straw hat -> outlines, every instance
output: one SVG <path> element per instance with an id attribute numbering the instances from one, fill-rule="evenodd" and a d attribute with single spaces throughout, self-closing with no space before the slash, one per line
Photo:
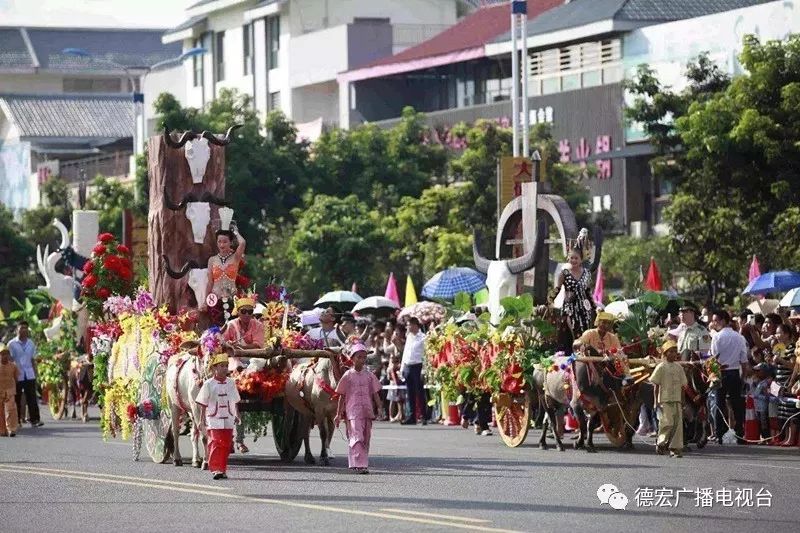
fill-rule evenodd
<path id="1" fill-rule="evenodd" d="M 225 364 L 227 367 L 228 361 L 228 354 L 224 353 L 219 353 L 214 355 L 210 360 L 209 367 L 212 367 L 218 364 Z"/>
<path id="2" fill-rule="evenodd" d="M 666 354 L 669 350 L 674 349 L 678 350 L 677 349 L 677 343 L 673 340 L 666 340 L 661 347 L 661 352 L 662 354 Z"/>
<path id="3" fill-rule="evenodd" d="M 617 320 L 615 316 L 607 311 L 602 311 L 597 314 L 595 321 L 595 326 L 599 325 L 600 321 L 605 321 L 613 323 Z"/>

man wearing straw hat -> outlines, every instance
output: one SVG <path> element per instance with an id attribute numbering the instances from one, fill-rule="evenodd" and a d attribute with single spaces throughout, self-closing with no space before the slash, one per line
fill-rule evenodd
<path id="1" fill-rule="evenodd" d="M 654 398 L 659 411 L 659 421 L 657 451 L 658 455 L 664 455 L 669 448 L 671 457 L 682 457 L 683 441 L 683 428 L 682 399 L 683 389 L 687 384 L 687 379 L 683 367 L 676 362 L 678 358 L 678 344 L 672 340 L 667 340 L 660 349 L 664 360 L 656 366 L 650 379 L 654 386 Z"/>
<path id="2" fill-rule="evenodd" d="M 264 347 L 265 339 L 264 325 L 261 321 L 253 318 L 256 300 L 252 297 L 242 297 L 237 299 L 234 313 L 237 317 L 228 322 L 223 337 L 225 341 L 237 348 L 244 349 L 256 349 Z M 250 450 L 244 443 L 244 427 L 240 421 L 236 426 L 236 435 L 235 442 L 237 450 L 241 453 L 246 453 Z M 229 357 L 228 362 L 228 372 L 236 371 L 247 366 L 248 361 L 237 357 Z"/>
<path id="3" fill-rule="evenodd" d="M 597 314 L 595 321 L 595 328 L 586 330 L 580 338 L 581 343 L 585 346 L 589 346 L 601 354 L 609 354 L 619 362 L 624 378 L 624 382 L 632 380 L 630 373 L 626 355 L 622 352 L 622 346 L 618 337 L 612 331 L 613 323 L 617 320 L 614 315 L 606 311 L 602 311 Z"/>

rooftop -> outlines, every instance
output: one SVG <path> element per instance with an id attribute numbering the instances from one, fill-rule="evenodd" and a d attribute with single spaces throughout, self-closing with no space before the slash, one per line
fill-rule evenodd
<path id="1" fill-rule="evenodd" d="M 561 30 L 566 30 L 600 22 L 615 21 L 630 23 L 630 29 L 651 24 L 686 19 L 746 7 L 761 3 L 766 0 L 572 0 L 540 15 L 527 26 L 528 37 L 543 35 Z M 510 29 L 492 41 L 497 42 L 510 41 Z"/>
<path id="2" fill-rule="evenodd" d="M 161 61 L 177 57 L 181 52 L 180 44 L 165 45 L 161 43 L 162 29 L 123 29 L 8 27 L 0 27 L 0 71 L 32 71 L 36 69 L 54 71 L 88 71 L 105 72 L 118 70 L 109 61 L 130 68 L 145 68 Z M 90 53 L 91 59 L 62 54 L 64 48 L 81 48 Z"/>
<path id="3" fill-rule="evenodd" d="M 341 77 L 352 80 L 363 79 L 433 67 L 438 65 L 473 59 L 484 56 L 484 45 L 508 30 L 510 23 L 510 10 L 507 4 L 488 6 L 475 11 L 456 24 L 432 38 L 392 56 L 386 57 L 358 69 L 344 73 Z M 563 0 L 527 0 L 529 20 L 563 3 Z"/>
<path id="4" fill-rule="evenodd" d="M 78 137 L 114 139 L 133 137 L 134 105 L 131 96 L 127 94 L 100 95 L 74 94 L 44 95 L 20 94 L 0 94 L 0 109 L 18 129 L 20 137 L 29 137 L 74 138 Z"/>

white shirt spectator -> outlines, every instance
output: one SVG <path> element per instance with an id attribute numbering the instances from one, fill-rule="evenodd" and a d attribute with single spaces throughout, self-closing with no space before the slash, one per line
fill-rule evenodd
<path id="1" fill-rule="evenodd" d="M 404 366 L 416 364 L 422 364 L 424 356 L 424 352 L 425 334 L 421 331 L 415 334 L 409 331 L 406 336 L 406 341 L 401 362 L 401 366 Z"/>
<path id="2" fill-rule="evenodd" d="M 8 343 L 7 348 L 9 349 L 11 357 L 19 369 L 20 373 L 18 381 L 31 380 L 36 379 L 33 363 L 34 358 L 36 354 L 36 347 L 34 342 L 29 338 L 22 342 L 17 336 Z"/>
<path id="3" fill-rule="evenodd" d="M 747 353 L 748 354 L 747 344 L 743 336 L 733 330 L 729 327 L 725 327 L 716 334 L 712 340 L 710 354 L 718 358 L 720 364 L 726 366 L 725 370 L 739 370 L 742 364 L 748 363 Z"/>
<path id="4" fill-rule="evenodd" d="M 316 341 L 323 341 L 324 347 L 329 347 L 333 348 L 342 346 L 342 342 L 339 337 L 336 328 L 334 328 L 328 331 L 323 330 L 322 327 L 317 327 L 308 331 L 306 335 L 309 339 Z"/>

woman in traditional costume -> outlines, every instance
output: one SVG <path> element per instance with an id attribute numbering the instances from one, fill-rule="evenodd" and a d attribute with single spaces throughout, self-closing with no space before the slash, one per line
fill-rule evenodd
<path id="1" fill-rule="evenodd" d="M 207 293 L 209 297 L 206 302 L 201 303 L 201 309 L 205 309 L 207 306 L 216 308 L 222 313 L 218 320 L 213 321 L 217 323 L 222 323 L 229 318 L 233 307 L 233 299 L 236 294 L 236 280 L 240 266 L 243 260 L 246 242 L 234 225 L 232 230 L 217 230 L 216 235 L 218 253 L 208 259 L 208 284 Z"/>
<path id="2" fill-rule="evenodd" d="M 559 277 L 555 292 L 557 294 L 564 286 L 565 294 L 562 309 L 574 338 L 578 338 L 590 327 L 595 305 L 589 287 L 591 276 L 589 272 L 582 263 L 583 259 L 579 250 L 572 248 L 568 253 L 569 268 L 564 268 Z"/>

